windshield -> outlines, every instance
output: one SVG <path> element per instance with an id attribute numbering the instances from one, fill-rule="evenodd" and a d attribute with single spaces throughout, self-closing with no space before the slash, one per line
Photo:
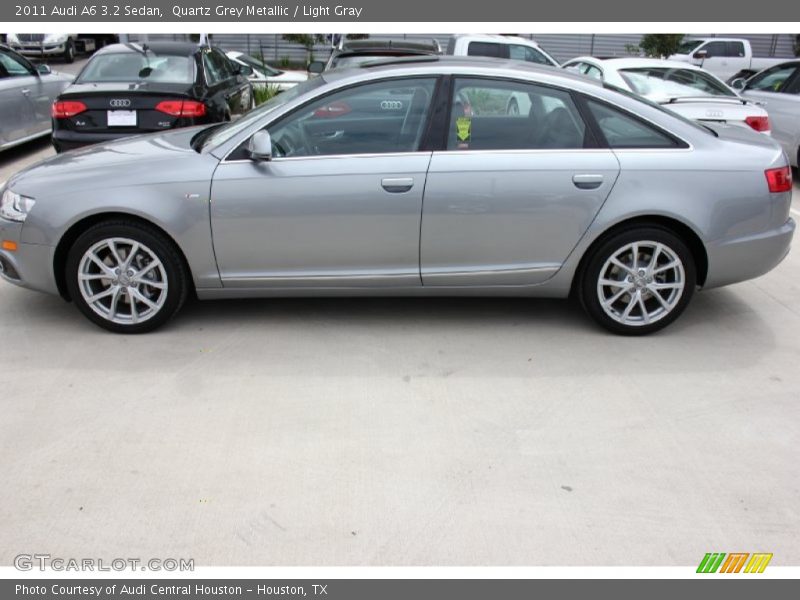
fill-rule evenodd
<path id="1" fill-rule="evenodd" d="M 135 52 L 114 53 L 98 55 L 91 59 L 75 82 L 80 83 L 127 82 L 146 80 L 156 82 L 190 84 L 194 82 L 196 77 L 193 57 L 182 55 L 160 55 L 148 50 L 146 54 Z"/>
<path id="2" fill-rule="evenodd" d="M 649 99 L 608 83 L 604 83 L 603 87 L 614 91 L 634 100 L 638 101 L 680 120 L 686 124 L 706 133 L 718 137 L 718 134 L 712 129 L 702 124 L 687 118 L 682 115 L 672 111 L 657 103 Z"/>
<path id="3" fill-rule="evenodd" d="M 680 44 L 677 53 L 680 54 L 691 54 L 699 45 L 703 43 L 703 40 L 686 40 Z"/>
<path id="4" fill-rule="evenodd" d="M 272 77 L 280 75 L 282 72 L 271 67 L 263 61 L 251 56 L 242 54 L 242 55 L 237 56 L 235 60 L 237 60 L 261 72 L 268 77 Z"/>
<path id="5" fill-rule="evenodd" d="M 619 72 L 632 91 L 656 101 L 674 98 L 705 96 L 713 96 L 736 97 L 735 93 L 723 83 L 711 75 L 702 71 L 680 68 L 657 67 L 659 68 L 641 68 L 621 69 Z"/>
<path id="6" fill-rule="evenodd" d="M 261 119 L 264 115 L 312 90 L 325 84 L 323 77 L 314 77 L 278 94 L 237 120 L 226 124 L 218 128 L 204 140 L 198 151 L 207 146 L 214 147 L 227 141 Z"/>

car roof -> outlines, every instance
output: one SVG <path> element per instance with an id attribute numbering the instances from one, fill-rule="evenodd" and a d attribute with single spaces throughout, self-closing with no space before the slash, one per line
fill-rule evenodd
<path id="1" fill-rule="evenodd" d="M 642 57 L 619 57 L 605 58 L 586 56 L 571 59 L 565 63 L 579 62 L 578 61 L 591 63 L 618 70 L 629 68 L 677 68 L 689 70 L 704 71 L 701 67 L 690 63 L 679 61 Z"/>
<path id="2" fill-rule="evenodd" d="M 468 39 L 472 41 L 482 41 L 506 44 L 522 44 L 534 46 L 538 48 L 539 44 L 535 41 L 531 39 L 519 36 L 495 34 L 461 34 L 453 36 L 456 39 Z"/>
<path id="3" fill-rule="evenodd" d="M 377 74 L 420 75 L 432 74 L 479 75 L 510 77 L 525 75 L 541 75 L 545 79 L 556 80 L 580 87 L 593 88 L 602 87 L 602 82 L 552 66 L 520 61 L 483 57 L 439 55 L 437 56 L 405 57 L 373 61 L 359 67 L 350 67 L 325 71 L 321 75 L 327 83 L 332 83 L 346 79 L 374 79 Z"/>
<path id="4" fill-rule="evenodd" d="M 199 44 L 190 42 L 162 41 L 126 43 L 111 44 L 100 49 L 95 52 L 95 56 L 104 54 L 123 53 L 142 53 L 144 45 L 155 54 L 178 55 L 191 55 L 197 52 L 200 48 Z"/>
<path id="5" fill-rule="evenodd" d="M 407 50 L 414 51 L 439 52 L 439 46 L 435 40 L 425 41 L 412 41 L 399 39 L 365 39 L 361 40 L 348 40 L 343 43 L 339 53 L 357 53 L 373 51 L 381 51 L 389 49 Z"/>

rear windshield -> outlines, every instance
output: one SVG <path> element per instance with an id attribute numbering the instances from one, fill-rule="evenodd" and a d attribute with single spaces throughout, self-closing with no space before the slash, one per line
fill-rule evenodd
<path id="1" fill-rule="evenodd" d="M 717 96 L 736 97 L 735 93 L 718 79 L 711 75 L 702 71 L 682 68 L 662 67 L 623 68 L 619 72 L 634 92 L 656 101 L 677 98 L 703 96 Z"/>
<path id="2" fill-rule="evenodd" d="M 149 81 L 156 82 L 189 84 L 195 82 L 195 66 L 193 57 L 182 55 L 159 55 L 147 50 L 147 54 L 135 52 L 115 53 L 98 55 L 92 58 L 76 80 L 77 83 L 127 82 Z"/>

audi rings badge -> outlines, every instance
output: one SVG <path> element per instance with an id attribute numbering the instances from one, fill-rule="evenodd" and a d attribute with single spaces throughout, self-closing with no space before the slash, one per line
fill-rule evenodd
<path id="1" fill-rule="evenodd" d="M 399 100 L 383 100 L 380 104 L 381 110 L 402 110 L 403 106 L 403 102 Z"/>
<path id="2" fill-rule="evenodd" d="M 113 108 L 126 108 L 131 106 L 131 99 L 111 99 L 109 102 L 109 106 Z"/>

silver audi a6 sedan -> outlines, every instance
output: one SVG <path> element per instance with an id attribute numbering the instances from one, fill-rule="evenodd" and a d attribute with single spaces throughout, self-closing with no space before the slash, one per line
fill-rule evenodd
<path id="1" fill-rule="evenodd" d="M 190 293 L 202 299 L 281 296 L 430 295 L 577 296 L 593 319 L 615 333 L 642 334 L 661 329 L 682 313 L 697 287 L 712 288 L 756 277 L 775 267 L 788 252 L 795 225 L 790 217 L 791 173 L 786 155 L 769 137 L 735 126 L 696 124 L 637 97 L 558 69 L 491 60 L 421 57 L 325 73 L 287 91 L 235 122 L 130 138 L 53 157 L 12 177 L 2 189 L 0 266 L 6 281 L 71 299 L 88 318 L 112 332 L 152 331 L 175 314 Z M 527 112 L 507 114 L 508 97 L 523 94 L 530 100 Z"/>

